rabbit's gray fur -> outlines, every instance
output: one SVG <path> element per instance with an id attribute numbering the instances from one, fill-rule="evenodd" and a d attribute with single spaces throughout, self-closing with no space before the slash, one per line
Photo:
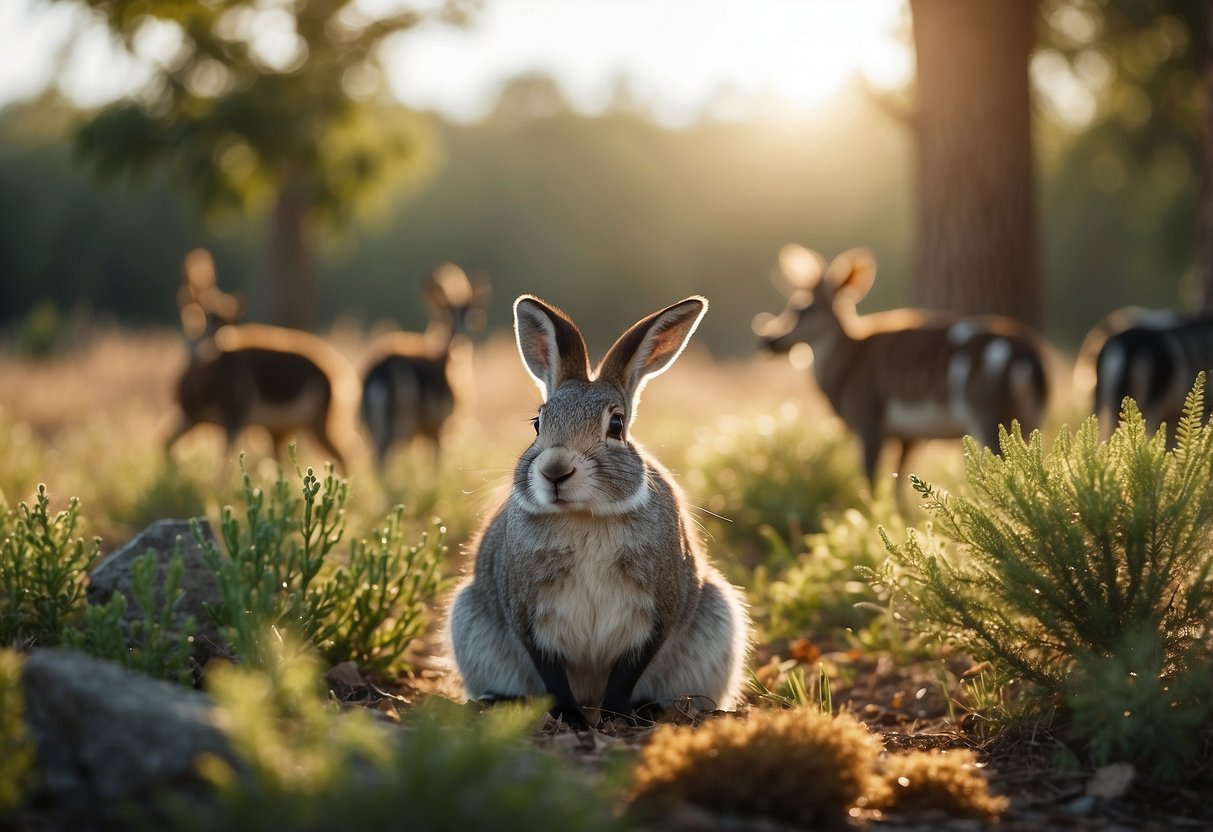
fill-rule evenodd
<path id="1" fill-rule="evenodd" d="M 509 498 L 490 520 L 477 541 L 474 573 L 457 589 L 447 631 L 469 697 L 493 699 L 548 695 L 555 698 L 554 713 L 576 723 L 583 721 L 578 705 L 625 713 L 650 702 L 665 708 L 682 696 L 700 697 L 715 708 L 733 708 L 740 696 L 749 634 L 749 618 L 739 593 L 706 559 L 692 533 L 693 526 L 679 489 L 666 470 L 627 436 L 643 383 L 672 364 L 706 311 L 706 300 L 694 296 L 645 318 L 620 338 L 595 373 L 590 372 L 582 334 L 565 314 L 529 295 L 515 302 L 515 328 L 523 362 L 548 398 L 540 410 L 536 439 L 518 461 Z M 622 438 L 610 435 L 622 419 Z"/>

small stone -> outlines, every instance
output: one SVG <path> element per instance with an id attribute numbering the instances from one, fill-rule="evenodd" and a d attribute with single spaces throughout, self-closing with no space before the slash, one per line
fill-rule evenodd
<path id="1" fill-rule="evenodd" d="M 132 584 L 134 563 L 151 550 L 157 559 L 157 605 L 165 603 L 163 586 L 168 566 L 180 537 L 183 568 L 181 583 L 183 594 L 178 610 L 181 622 L 188 616 L 194 619 L 193 657 L 199 666 L 204 666 L 211 657 L 224 654 L 224 643 L 205 605 L 217 606 L 222 600 L 217 582 L 204 560 L 201 547 L 193 534 L 190 520 L 159 520 L 141 532 L 127 544 L 110 555 L 90 572 L 87 596 L 90 604 L 104 605 L 117 593 L 123 594 L 127 601 L 124 623 L 127 627 L 143 616 L 133 599 Z M 216 542 L 207 518 L 197 518 L 203 539 Z"/>

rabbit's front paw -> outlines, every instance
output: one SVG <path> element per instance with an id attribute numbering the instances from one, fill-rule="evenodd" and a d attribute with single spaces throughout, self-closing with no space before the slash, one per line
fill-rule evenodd
<path id="1" fill-rule="evenodd" d="M 589 724 L 581 710 L 575 704 L 556 704 L 549 712 L 552 717 L 564 723 L 574 730 L 581 731 L 589 730 Z"/>

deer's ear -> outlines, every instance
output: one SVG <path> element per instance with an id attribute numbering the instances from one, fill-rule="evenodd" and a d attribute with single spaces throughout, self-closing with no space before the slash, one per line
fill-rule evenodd
<path id="1" fill-rule="evenodd" d="M 471 281 L 472 305 L 482 307 L 487 306 L 491 293 L 491 285 L 487 277 L 482 273 L 478 272 Z"/>
<path id="2" fill-rule="evenodd" d="M 210 311 L 225 322 L 230 324 L 235 323 L 241 319 L 245 312 L 245 302 L 241 295 L 223 292 L 215 289 L 209 303 Z"/>
<path id="3" fill-rule="evenodd" d="M 525 367 L 546 398 L 551 396 L 563 381 L 570 379 L 589 380 L 588 351 L 579 329 L 565 313 L 531 295 L 523 295 L 516 300 L 514 306 L 515 332 L 517 345 Z"/>
<path id="4" fill-rule="evenodd" d="M 208 250 L 203 248 L 196 248 L 187 253 L 183 263 L 183 270 L 185 281 L 185 286 L 193 300 L 200 299 L 205 292 L 216 286 L 216 275 L 214 262 L 212 256 Z"/>
<path id="5" fill-rule="evenodd" d="M 818 253 L 802 245 L 793 243 L 785 245 L 780 250 L 776 266 L 772 273 L 772 280 L 781 293 L 788 297 L 799 291 L 811 291 L 816 288 L 825 270 L 825 259 Z"/>
<path id="6" fill-rule="evenodd" d="M 839 294 L 844 294 L 852 303 L 857 303 L 868 294 L 873 284 L 876 272 L 876 260 L 871 251 L 865 248 L 854 248 L 839 254 L 830 265 L 826 277 Z"/>

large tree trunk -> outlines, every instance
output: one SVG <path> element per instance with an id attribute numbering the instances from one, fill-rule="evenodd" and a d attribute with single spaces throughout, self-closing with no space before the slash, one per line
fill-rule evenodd
<path id="1" fill-rule="evenodd" d="M 1195 33 L 1202 77 L 1203 107 L 1202 165 L 1195 255 L 1200 305 L 1203 310 L 1213 309 L 1213 0 L 1207 0 L 1203 5 L 1203 19 L 1200 24 L 1200 31 Z"/>
<path id="2" fill-rule="evenodd" d="M 271 293 L 270 302 L 273 321 L 279 325 L 307 330 L 316 324 L 317 274 L 315 259 L 309 236 L 308 217 L 310 203 L 308 178 L 303 166 L 290 166 L 287 171 L 274 208 L 269 246 L 268 282 Z"/>
<path id="3" fill-rule="evenodd" d="M 1033 44 L 1037 5 L 1035 0 L 910 0 L 917 60 L 918 103 L 915 121 L 918 153 L 917 248 L 912 296 L 917 306 L 963 312 L 1006 314 L 1038 327 L 1043 315 L 1035 208 L 1035 191 L 1030 129 L 1029 57 Z"/>

